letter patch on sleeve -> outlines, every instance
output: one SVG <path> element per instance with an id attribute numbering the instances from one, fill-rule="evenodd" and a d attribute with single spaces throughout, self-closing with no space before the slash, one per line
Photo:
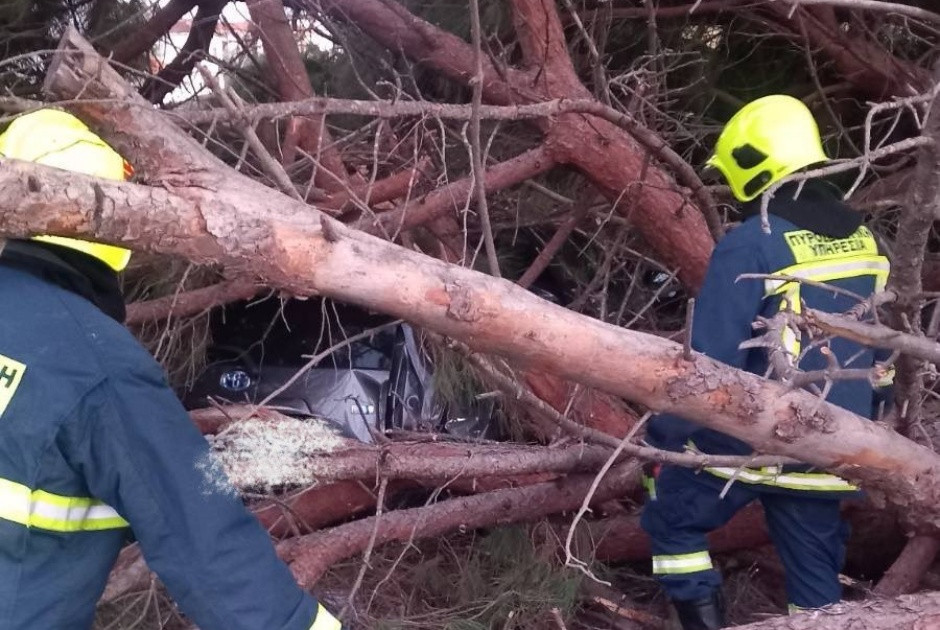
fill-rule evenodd
<path id="1" fill-rule="evenodd" d="M 23 375 L 26 369 L 26 365 L 0 354 L 0 418 L 6 409 L 19 385 Z"/>

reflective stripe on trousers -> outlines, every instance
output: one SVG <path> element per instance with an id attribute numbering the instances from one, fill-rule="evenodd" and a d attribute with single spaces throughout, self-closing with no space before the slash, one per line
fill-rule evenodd
<path id="1" fill-rule="evenodd" d="M 88 497 L 78 497 L 58 495 L 41 490 L 33 490 L 22 484 L 0 478 L 0 519 L 14 522 L 27 527 L 62 532 L 96 531 L 128 527 L 129 525 L 116 511 L 99 500 Z"/>
<path id="2" fill-rule="evenodd" d="M 696 552 L 673 555 L 654 555 L 652 559 L 653 573 L 661 575 L 668 574 L 683 574 L 709 570 L 713 568 L 712 561 L 708 550 Z"/>
<path id="3" fill-rule="evenodd" d="M 342 630 L 341 623 L 320 604 L 319 603 L 317 614 L 314 622 L 309 630 Z"/>

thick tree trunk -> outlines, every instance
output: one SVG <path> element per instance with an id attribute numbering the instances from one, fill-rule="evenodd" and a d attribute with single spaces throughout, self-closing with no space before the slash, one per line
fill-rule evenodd
<path id="1" fill-rule="evenodd" d="M 922 278 L 925 256 L 935 215 L 940 209 L 940 150 L 936 143 L 940 141 L 940 96 L 932 101 L 922 133 L 935 141 L 918 150 L 918 158 L 906 203 L 898 223 L 889 286 L 897 295 L 897 301 L 890 306 L 894 326 L 919 336 L 923 335 L 922 314 L 925 303 Z M 922 421 L 925 378 L 924 362 L 912 356 L 902 356 L 898 361 L 894 392 L 895 403 L 900 410 L 901 432 L 917 441 L 926 441 L 912 429 Z M 935 79 L 940 80 L 940 63 L 935 70 Z"/>
<path id="2" fill-rule="evenodd" d="M 198 173 L 199 186 L 186 185 L 181 175 L 173 192 L 126 183 L 108 182 L 30 164 L 7 162 L 0 169 L 0 232 L 15 235 L 42 233 L 88 235 L 142 249 L 182 255 L 197 261 L 220 261 L 243 270 L 253 270 L 266 283 L 300 295 L 319 293 L 399 317 L 467 343 L 473 350 L 501 355 L 524 368 L 548 371 L 662 411 L 677 412 L 701 424 L 742 439 L 759 450 L 792 456 L 882 491 L 925 531 L 940 531 L 940 457 L 932 451 L 803 391 L 732 369 L 697 354 L 684 361 L 681 346 L 655 336 L 620 329 L 544 301 L 512 283 L 441 262 L 345 227 L 299 203 L 231 172 Z M 191 152 L 189 163 L 210 164 L 201 145 L 186 138 L 157 112 L 132 105 L 112 105 L 125 84 L 84 45 L 87 50 L 76 58 L 63 54 L 49 76 L 49 87 L 62 96 L 79 92 L 111 101 L 74 104 L 89 120 L 110 118 L 113 140 L 134 157 L 142 147 L 156 146 L 158 154 L 173 151 Z M 140 153 L 144 167 L 160 177 L 159 166 Z M 70 35 L 64 46 L 82 46 Z"/>
<path id="3" fill-rule="evenodd" d="M 818 611 L 808 611 L 788 616 L 783 616 L 742 626 L 736 626 L 730 630 L 931 630 L 937 630 L 940 626 L 940 593 L 935 592 L 903 596 L 890 600 L 869 600 L 858 602 L 838 604 Z"/>
<path id="4" fill-rule="evenodd" d="M 548 371 L 663 411 L 672 411 L 746 441 L 763 451 L 789 455 L 888 491 L 891 501 L 908 506 L 928 530 L 940 526 L 940 457 L 886 429 L 819 400 L 811 394 L 732 369 L 699 355 L 683 361 L 681 346 L 658 337 L 620 329 L 544 301 L 513 284 L 432 259 L 351 230 L 324 217 L 323 230 L 290 207 L 297 203 L 261 186 L 250 189 L 235 183 L 222 189 L 180 188 L 188 197 L 131 184 L 106 182 L 30 164 L 7 162 L 0 170 L 0 229 L 9 234 L 47 233 L 89 235 L 139 248 L 183 255 L 199 262 L 220 261 L 246 269 L 254 268 L 265 283 L 302 295 L 320 293 L 393 315 L 466 342 L 475 350 L 502 355 L 521 366 Z M 281 218 L 275 208 L 289 215 Z"/>

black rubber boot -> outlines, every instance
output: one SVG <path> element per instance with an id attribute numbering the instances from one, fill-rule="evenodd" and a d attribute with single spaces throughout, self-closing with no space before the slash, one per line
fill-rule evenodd
<path id="1" fill-rule="evenodd" d="M 718 630 L 725 627 L 725 616 L 724 603 L 720 592 L 715 591 L 711 596 L 697 600 L 672 600 L 683 630 Z"/>

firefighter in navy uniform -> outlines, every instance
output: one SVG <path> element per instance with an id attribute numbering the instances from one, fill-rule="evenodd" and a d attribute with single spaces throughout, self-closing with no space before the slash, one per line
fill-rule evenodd
<path id="1" fill-rule="evenodd" d="M 118 552 L 132 530 L 150 567 L 157 572 L 180 607 L 204 630 L 338 630 L 341 624 L 296 584 L 287 568 L 276 556 L 269 538 L 210 459 L 208 446 L 164 380 L 162 370 L 121 324 L 125 312 L 116 273 L 126 266 L 131 252 L 114 246 L 54 237 L 0 242 L 0 630 L 71 630 L 91 627 L 96 605 Z M 0 137 L 0 155 L 110 179 L 124 179 L 126 162 L 74 116 L 48 108 L 15 119 Z"/>
<path id="2" fill-rule="evenodd" d="M 890 267 L 869 230 L 861 224 L 861 215 L 842 203 L 840 191 L 826 180 L 812 179 L 801 188 L 797 183 L 784 183 L 769 201 L 770 234 L 762 232 L 759 214 L 761 193 L 789 174 L 826 161 L 816 123 L 808 109 L 798 99 L 774 94 L 744 106 L 726 125 L 708 162 L 723 174 L 736 198 L 743 203 L 744 220 L 716 245 L 696 304 L 691 341 L 695 350 L 724 363 L 762 376 L 768 370 L 766 350 L 741 350 L 738 345 L 754 336 L 752 324 L 758 316 L 770 317 L 782 309 L 797 311 L 806 307 L 828 312 L 843 312 L 858 303 L 850 297 L 794 281 L 737 279 L 742 273 L 777 274 L 822 282 L 865 296 L 884 288 Z M 712 630 L 725 625 L 719 573 L 713 568 L 705 535 L 724 524 L 740 509 L 756 499 L 762 503 L 771 536 L 785 568 L 785 583 L 790 609 L 815 608 L 836 602 L 842 597 L 839 580 L 848 528 L 840 518 L 840 499 L 857 495 L 859 490 L 841 478 L 803 466 L 758 469 L 706 468 L 702 471 L 664 465 L 646 484 L 650 494 L 641 521 L 652 540 L 653 573 L 672 601 L 684 630 Z M 753 448 L 734 438 L 671 415 L 659 415 L 650 422 L 648 442 L 675 452 L 690 449 L 709 454 L 748 455 Z M 834 382 L 826 400 L 870 419 L 874 392 L 868 380 Z M 806 371 L 826 368 L 825 354 L 788 328 L 780 341 L 793 364 Z M 876 361 L 871 350 L 841 338 L 826 345 L 844 367 L 871 368 Z"/>

